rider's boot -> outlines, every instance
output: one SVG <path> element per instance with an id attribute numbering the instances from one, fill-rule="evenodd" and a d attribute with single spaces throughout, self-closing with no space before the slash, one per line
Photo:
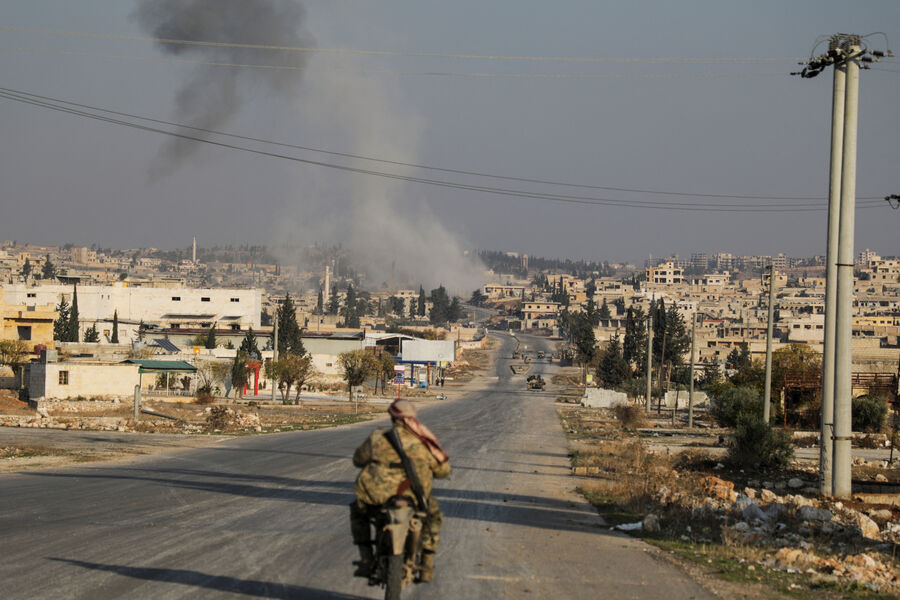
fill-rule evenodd
<path id="1" fill-rule="evenodd" d="M 373 572 L 375 559 L 371 543 L 367 543 L 365 544 L 359 544 L 358 547 L 360 555 L 360 560 L 355 563 L 358 566 L 353 576 L 369 578 Z"/>
<path id="2" fill-rule="evenodd" d="M 434 577 L 435 557 L 434 552 L 427 551 L 423 551 L 422 556 L 422 560 L 419 575 L 419 581 L 429 583 L 433 581 Z"/>

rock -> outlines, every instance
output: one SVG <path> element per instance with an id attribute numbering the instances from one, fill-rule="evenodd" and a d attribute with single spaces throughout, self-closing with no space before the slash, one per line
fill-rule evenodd
<path id="1" fill-rule="evenodd" d="M 743 521 L 741 521 L 732 526 L 733 530 L 741 533 L 749 531 L 750 527 L 748 523 Z"/>
<path id="2" fill-rule="evenodd" d="M 661 528 L 660 524 L 660 520 L 658 516 L 654 514 L 649 514 L 643 519 L 642 524 L 643 531 L 650 533 L 654 533 L 659 532 Z"/>
<path id="3" fill-rule="evenodd" d="M 880 473 L 875 475 L 875 481 L 880 482 L 887 482 L 888 480 L 886 476 Z"/>
<path id="4" fill-rule="evenodd" d="M 788 502 L 795 507 L 799 508 L 803 506 L 813 506 L 814 504 L 811 499 L 801 495 L 794 495 L 788 497 Z"/>
<path id="5" fill-rule="evenodd" d="M 755 505 L 755 501 L 746 494 L 738 494 L 735 502 L 734 509 L 737 511 L 742 511 L 748 506 L 752 504 Z"/>
<path id="6" fill-rule="evenodd" d="M 37 410 L 37 415 L 42 418 L 49 419 L 50 417 L 46 408 L 40 406 Z"/>
<path id="7" fill-rule="evenodd" d="M 701 481 L 703 489 L 708 496 L 721 500 L 734 501 L 734 483 L 712 476 L 706 476 Z"/>
<path id="8" fill-rule="evenodd" d="M 656 495 L 656 500 L 661 503 L 664 504 L 668 502 L 671 494 L 669 488 L 664 485 L 657 490 Z"/>
<path id="9" fill-rule="evenodd" d="M 879 509 L 877 510 L 872 510 L 868 511 L 868 514 L 873 520 L 885 522 L 892 520 L 893 515 L 892 511 L 887 509 Z"/>
<path id="10" fill-rule="evenodd" d="M 834 515 L 830 510 L 804 505 L 797 510 L 797 517 L 804 521 L 830 521 Z"/>
<path id="11" fill-rule="evenodd" d="M 746 496 L 750 498 L 755 499 L 757 495 L 757 491 L 754 488 L 750 487 L 745 487 L 743 492 Z"/>
<path id="12" fill-rule="evenodd" d="M 862 536 L 871 539 L 876 539 L 880 531 L 878 525 L 869 517 L 861 513 L 857 513 L 854 523 L 859 528 Z"/>
<path id="13" fill-rule="evenodd" d="M 765 481 L 762 483 L 762 487 L 766 489 L 773 489 L 774 485 L 771 481 Z"/>
<path id="14" fill-rule="evenodd" d="M 776 494 L 768 489 L 761 489 L 759 496 L 760 501 L 767 504 L 774 502 L 778 497 Z"/>
<path id="15" fill-rule="evenodd" d="M 800 491 L 803 495 L 810 496 L 818 496 L 820 493 L 820 489 L 813 487 L 803 487 Z"/>
<path id="16" fill-rule="evenodd" d="M 772 517 L 761 509 L 757 504 L 753 503 L 745 507 L 742 512 L 742 516 L 745 520 L 752 521 L 769 521 Z"/>
<path id="17" fill-rule="evenodd" d="M 782 481 L 779 481 L 774 484 L 774 489 L 779 490 L 784 490 L 786 487 L 786 482 Z"/>
<path id="18" fill-rule="evenodd" d="M 804 482 L 800 479 L 795 477 L 788 480 L 787 486 L 793 489 L 799 489 L 804 487 Z"/>

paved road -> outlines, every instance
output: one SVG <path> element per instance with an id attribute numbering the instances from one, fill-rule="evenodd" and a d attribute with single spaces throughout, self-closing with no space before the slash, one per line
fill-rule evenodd
<path id="1" fill-rule="evenodd" d="M 0 475 L 0 598 L 130 599 L 265 598 L 379 598 L 383 593 L 350 576 L 354 551 L 349 538 L 346 513 L 356 472 L 348 458 L 373 425 L 360 424 L 337 429 L 229 439 L 209 447 L 175 451 L 122 462 L 26 474 Z M 640 541 L 609 532 L 595 512 L 573 492 L 564 438 L 555 415 L 552 393 L 525 392 L 524 376 L 512 376 L 505 358 L 497 361 L 497 379 L 485 378 L 482 388 L 460 398 L 424 408 L 421 413 L 450 453 L 454 471 L 451 479 L 439 482 L 435 491 L 446 514 L 435 584 L 409 589 L 408 598 L 628 598 L 705 599 L 713 596 L 671 567 L 655 560 Z M 505 337 L 501 356 L 510 356 L 513 341 Z M 552 371 L 553 366 L 537 361 L 531 371 Z"/>

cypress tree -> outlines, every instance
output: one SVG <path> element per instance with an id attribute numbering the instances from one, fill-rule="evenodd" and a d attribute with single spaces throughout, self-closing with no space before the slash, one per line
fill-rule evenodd
<path id="1" fill-rule="evenodd" d="M 112 327 L 112 331 L 110 341 L 110 343 L 115 344 L 119 344 L 118 325 L 117 308 L 114 312 L 114 315 Z"/>
<path id="2" fill-rule="evenodd" d="M 73 298 L 69 316 L 69 321 L 67 331 L 67 339 L 64 341 L 75 342 L 79 342 L 79 318 L 77 298 L 77 285 L 73 287 Z"/>
<path id="3" fill-rule="evenodd" d="M 61 295 L 59 304 L 57 305 L 56 310 L 58 314 L 58 318 L 54 321 L 53 330 L 54 330 L 53 339 L 57 341 L 67 341 L 70 307 L 64 296 Z"/>
<path id="4" fill-rule="evenodd" d="M 302 356 L 306 354 L 302 341 L 302 333 L 296 318 L 296 313 L 295 306 L 291 297 L 287 294 L 283 303 L 277 308 L 276 317 L 278 321 L 278 346 L 279 354 L 283 354 L 290 353 Z"/>
<path id="5" fill-rule="evenodd" d="M 215 349 L 217 346 L 215 328 L 216 323 L 213 323 L 210 328 L 207 337 L 206 346 L 204 346 L 208 349 Z"/>

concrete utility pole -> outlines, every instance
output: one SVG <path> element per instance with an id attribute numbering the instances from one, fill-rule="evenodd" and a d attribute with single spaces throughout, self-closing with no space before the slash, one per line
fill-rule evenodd
<path id="1" fill-rule="evenodd" d="M 845 499 L 851 495 L 851 432 L 852 314 L 856 170 L 859 68 L 869 68 L 868 64 L 893 55 L 890 51 L 870 50 L 860 35 L 838 33 L 829 37 L 829 52 L 809 59 L 802 71 L 793 74 L 808 78 L 815 77 L 829 66 L 835 66 L 833 90 L 831 169 L 830 169 L 825 330 L 823 365 L 820 459 L 820 485 L 823 494 Z"/>
<path id="2" fill-rule="evenodd" d="M 832 495 L 832 472 L 834 396 L 835 326 L 836 319 L 835 304 L 837 289 L 837 250 L 839 231 L 840 200 L 846 67 L 841 63 L 834 67 L 829 198 L 826 261 L 826 278 L 824 335 L 821 420 L 820 431 L 820 492 L 825 498 Z M 837 40 L 832 38 L 829 50 L 837 50 Z"/>
<path id="3" fill-rule="evenodd" d="M 860 50 L 859 39 L 849 46 L 849 55 L 845 62 L 846 71 L 845 105 L 841 182 L 841 201 L 837 269 L 837 307 L 835 328 L 834 399 L 834 428 L 832 493 L 834 497 L 849 498 L 851 494 L 851 418 L 852 384 L 851 380 L 852 360 L 852 307 L 853 285 L 856 172 L 859 66 L 857 60 Z"/>
<path id="4" fill-rule="evenodd" d="M 649 413 L 651 409 L 652 377 L 652 353 L 653 331 L 653 314 L 655 299 L 651 301 L 647 317 L 647 327 L 648 333 L 647 338 L 646 377 L 646 398 L 645 396 L 646 409 Z"/>
<path id="5" fill-rule="evenodd" d="M 688 427 L 690 430 L 693 426 L 693 411 L 694 389 L 694 371 L 696 335 L 696 329 L 697 313 L 695 309 L 692 319 L 691 340 L 690 363 L 689 390 L 688 407 Z"/>
<path id="6" fill-rule="evenodd" d="M 765 369 L 765 386 L 764 395 L 763 418 L 767 425 L 770 421 L 771 409 L 771 389 L 772 367 L 772 349 L 773 337 L 775 286 L 775 275 L 774 264 L 770 262 L 769 269 L 769 295 L 768 318 L 766 350 Z"/>

